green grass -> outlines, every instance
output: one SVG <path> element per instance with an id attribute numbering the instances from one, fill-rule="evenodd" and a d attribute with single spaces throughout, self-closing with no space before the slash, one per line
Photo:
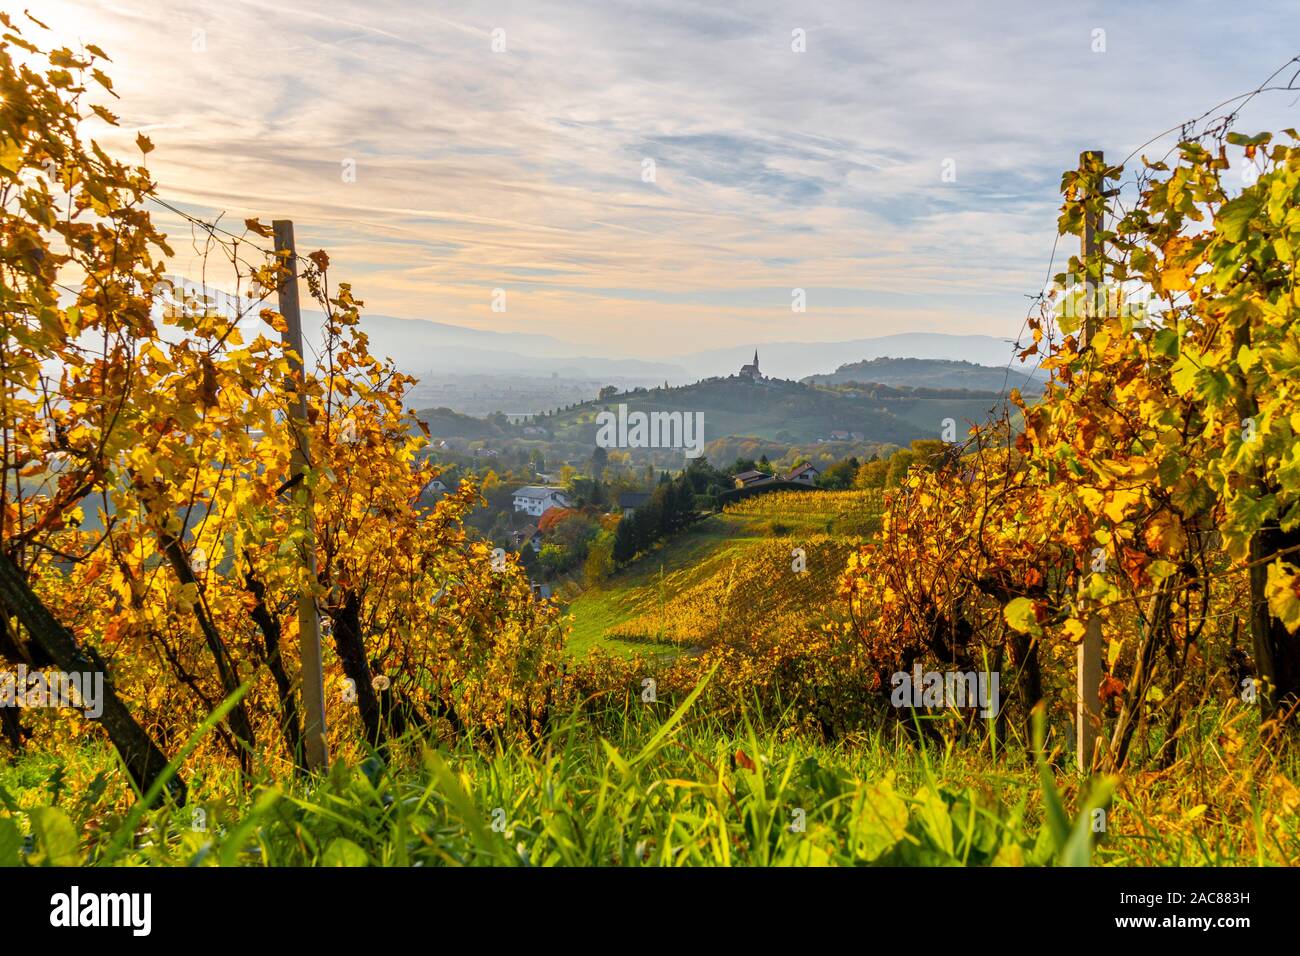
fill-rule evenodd
<path id="1" fill-rule="evenodd" d="M 336 761 L 328 775 L 313 781 L 254 781 L 246 788 L 230 774 L 192 777 L 190 806 L 143 812 L 128 833 L 122 793 L 102 782 L 113 777 L 111 754 L 89 747 L 66 763 L 36 756 L 0 771 L 0 864 L 195 865 L 507 865 L 1042 865 L 1276 864 L 1300 858 L 1300 822 L 1254 785 L 1239 788 L 1242 802 L 1206 813 L 1191 779 L 1120 781 L 1112 796 L 1106 784 L 1083 792 L 1072 774 L 1013 746 L 994 758 L 986 747 L 918 746 L 891 730 L 830 745 L 786 738 L 774 729 L 725 726 L 694 715 L 689 700 L 672 713 L 662 704 L 602 715 L 604 737 L 585 719 L 573 719 L 533 750 L 437 749 L 412 739 L 389 760 Z M 1091 810 L 1109 797 L 1105 832 L 1093 832 Z M 1200 743 L 1207 766 L 1227 756 L 1208 739 Z M 77 786 L 73 779 L 94 773 L 98 787 Z M 40 776 L 56 765 L 62 772 L 58 782 Z"/>

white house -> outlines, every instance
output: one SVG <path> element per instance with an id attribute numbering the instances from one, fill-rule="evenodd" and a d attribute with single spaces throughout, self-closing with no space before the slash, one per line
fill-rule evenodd
<path id="1" fill-rule="evenodd" d="M 540 486 L 525 486 L 515 491 L 513 495 L 513 503 L 515 512 L 524 512 L 530 515 L 540 517 L 549 507 L 569 507 L 570 503 L 563 489 L 554 487 Z"/>

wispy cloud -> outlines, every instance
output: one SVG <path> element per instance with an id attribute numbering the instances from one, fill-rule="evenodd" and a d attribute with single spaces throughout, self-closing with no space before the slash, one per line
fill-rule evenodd
<path id="1" fill-rule="evenodd" d="M 303 246 L 324 245 L 371 310 L 506 331 L 547 332 L 607 353 L 666 355 L 738 341 L 799 338 L 826 340 L 911 330 L 1015 334 L 1029 293 L 1041 286 L 1051 252 L 1060 172 L 1088 147 L 1119 158 L 1156 132 L 1254 85 L 1293 53 L 1295 14 L 1282 2 L 1239 8 L 1200 2 L 1182 3 L 1174 15 L 1154 5 L 1003 3 L 787 3 L 485 2 L 472 5 L 360 0 L 329 3 L 45 0 L 39 12 L 64 42 L 96 42 L 112 56 L 124 127 L 149 129 L 157 147 L 150 164 L 168 198 L 232 217 L 291 217 Z M 1242 122 L 1259 127 L 1297 125 L 1289 99 L 1259 101 Z M 806 289 L 808 313 L 790 313 L 790 288 Z M 507 289 L 508 312 L 490 311 L 492 289 Z M 806 53 L 790 49 L 795 29 L 805 31 Z M 1105 53 L 1093 52 L 1096 29 L 1105 30 Z M 356 182 L 344 182 L 343 162 L 355 162 Z M 104 138 L 130 150 L 129 138 L 104 131 Z"/>

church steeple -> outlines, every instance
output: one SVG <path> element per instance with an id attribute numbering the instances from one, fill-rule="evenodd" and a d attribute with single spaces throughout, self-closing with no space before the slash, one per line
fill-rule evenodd
<path id="1" fill-rule="evenodd" d="M 757 349 L 755 350 L 753 364 L 756 369 L 757 369 L 759 365 L 759 361 Z"/>

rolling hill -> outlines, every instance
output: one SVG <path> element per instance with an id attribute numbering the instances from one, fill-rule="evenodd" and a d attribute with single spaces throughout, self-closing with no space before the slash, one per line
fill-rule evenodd
<path id="1" fill-rule="evenodd" d="M 1040 394 L 1047 374 L 1016 363 L 1006 366 L 988 366 L 961 360 L 880 357 L 842 365 L 832 373 L 812 375 L 800 380 L 805 383 L 823 385 L 858 384 L 880 384 L 898 387 L 926 388 L 947 390 L 952 389 L 1000 393 L 1017 386 L 1024 394 Z"/>
<path id="2" fill-rule="evenodd" d="M 836 615 L 838 578 L 849 553 L 878 528 L 881 494 L 879 490 L 832 492 L 775 492 L 732 505 L 643 555 L 598 587 L 586 590 L 568 606 L 572 621 L 569 651 L 578 655 L 595 646 L 622 654 L 675 654 L 723 642 L 753 645 L 782 630 L 814 627 Z M 793 551 L 803 549 L 807 571 L 794 570 Z"/>
<path id="3" fill-rule="evenodd" d="M 871 388 L 831 387 L 773 379 L 756 381 L 734 376 L 707 380 L 683 387 L 636 389 L 599 401 L 585 402 L 538 420 L 557 440 L 595 445 L 598 413 L 626 405 L 629 412 L 675 411 L 703 413 L 705 442 L 733 436 L 749 436 L 792 445 L 830 440 L 837 433 L 847 433 L 859 441 L 906 445 L 915 440 L 940 437 L 944 419 L 953 418 L 962 432 L 964 422 L 982 422 L 1006 403 L 996 392 L 944 391 L 877 386 Z"/>

